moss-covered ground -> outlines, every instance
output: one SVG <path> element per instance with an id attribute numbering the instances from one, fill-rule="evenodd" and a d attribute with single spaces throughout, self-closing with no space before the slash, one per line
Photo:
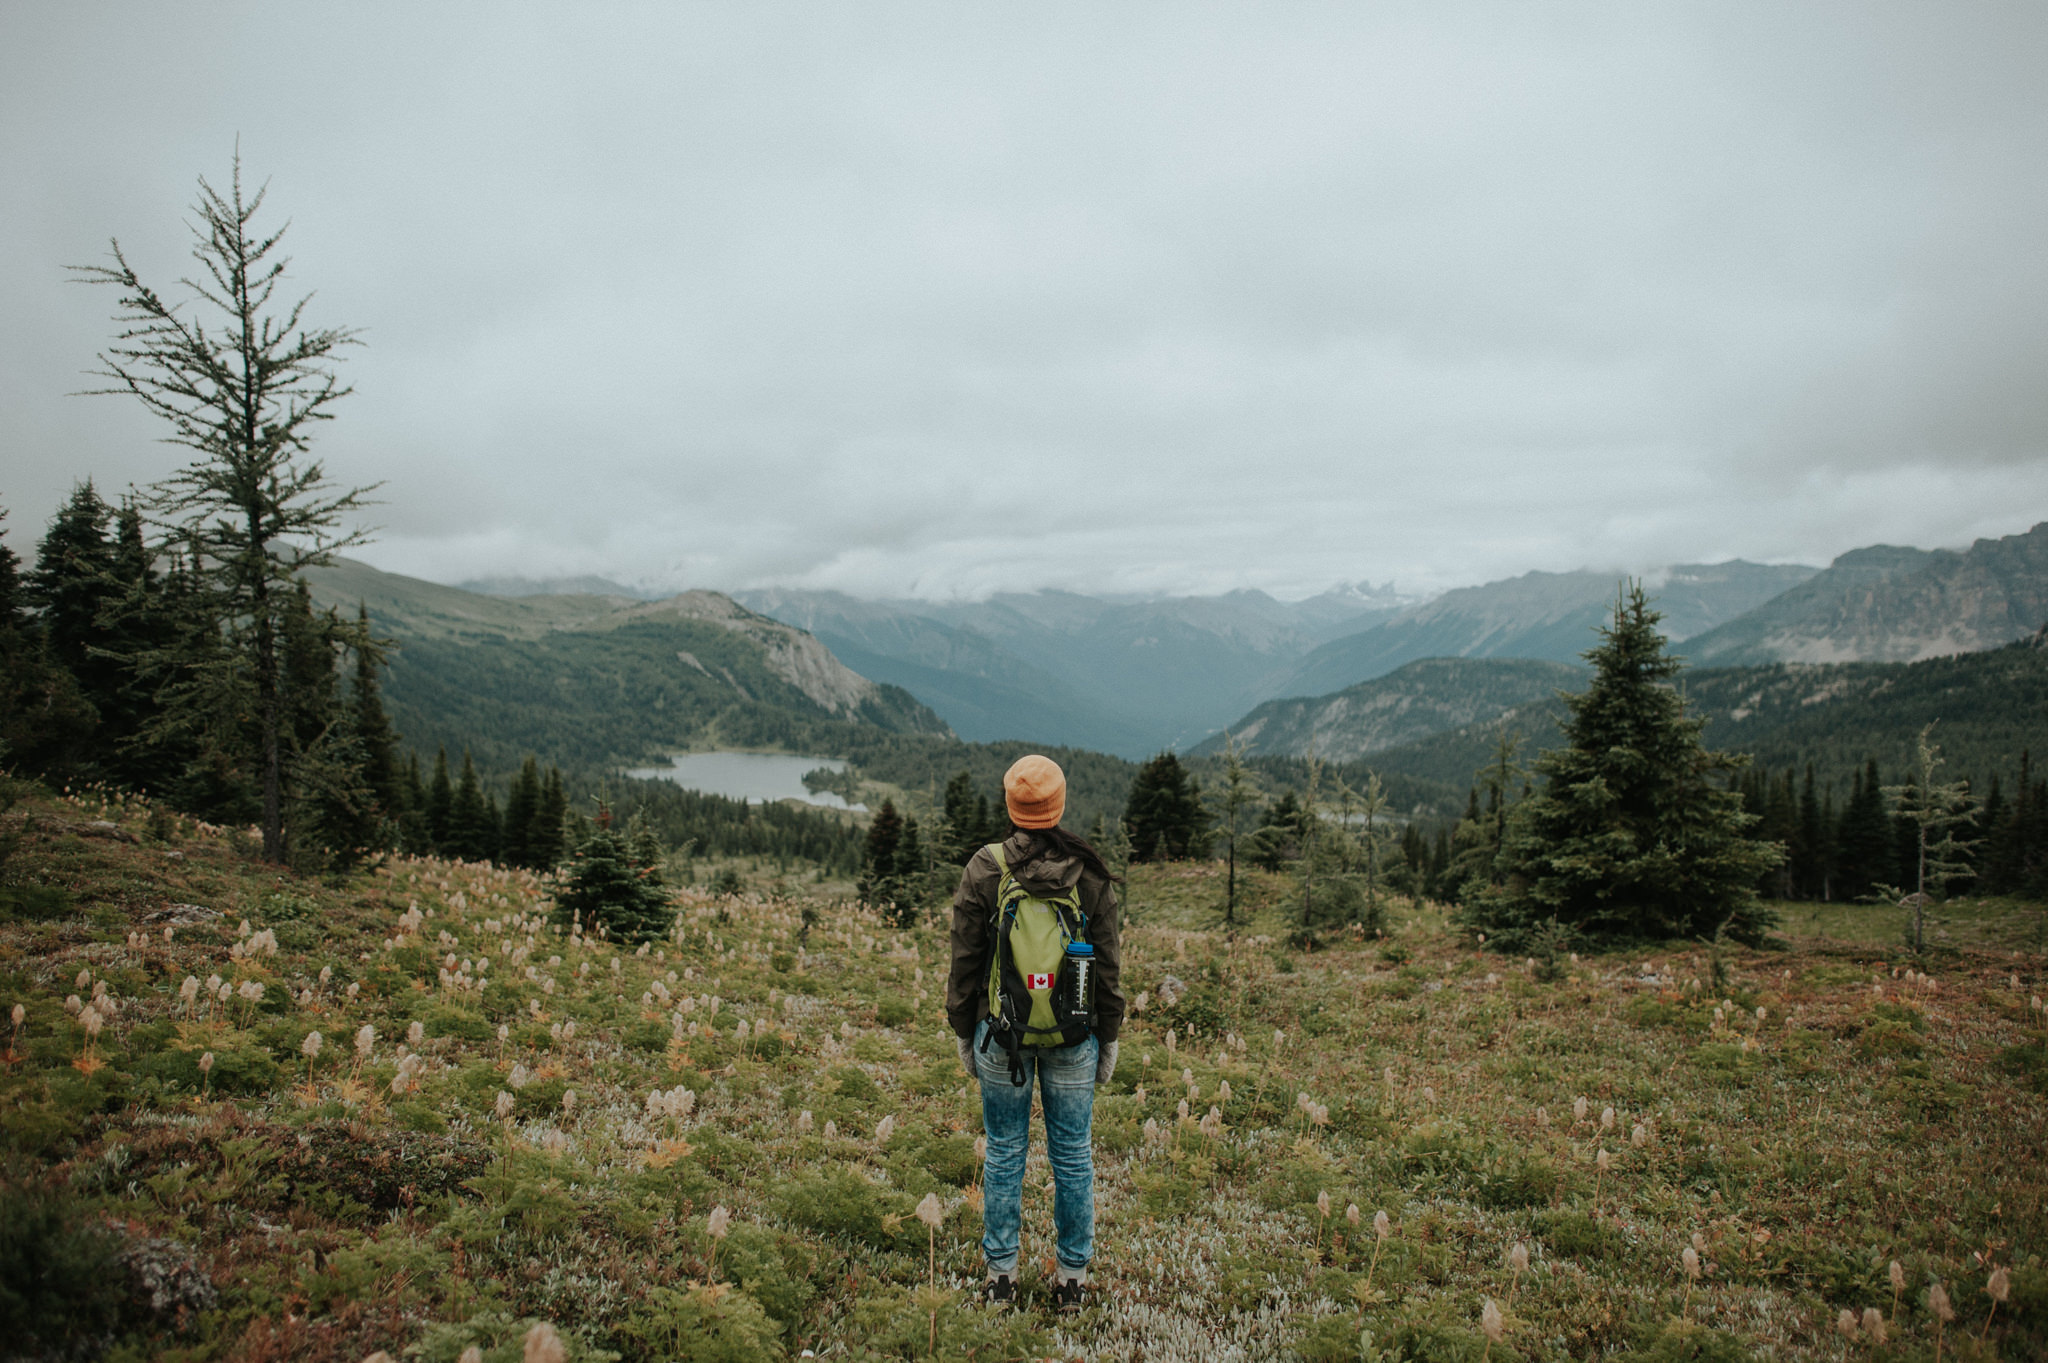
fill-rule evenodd
<path id="1" fill-rule="evenodd" d="M 643 952 L 559 933 L 541 880 L 484 866 L 397 859 L 339 882 L 289 876 L 259 863 L 247 838 L 96 801 L 34 795 L 8 814 L 10 885 L 62 891 L 12 896 L 0 933 L 0 1008 L 22 1005 L 0 1075 L 0 1137 L 9 1151 L 0 1259 L 69 1267 L 0 1301 L 51 1338 L 69 1328 L 117 1357 L 191 1359 L 521 1358 L 538 1323 L 559 1331 L 570 1357 L 1257 1359 L 1891 1359 L 2048 1357 L 2048 1267 L 2041 1259 L 2048 1075 L 2038 912 L 2013 905 L 1952 906 L 1929 956 L 1906 957 L 1895 925 L 1860 909 L 1795 909 L 1781 945 L 1713 960 L 1696 945 L 1588 958 L 1551 973 L 1473 950 L 1435 906 L 1393 905 L 1384 937 L 1339 930 L 1290 948 L 1284 884 L 1249 874 L 1243 924 L 1221 929 L 1219 867 L 1139 867 L 1125 940 L 1127 992 L 1146 996 L 1097 1105 L 1098 1297 L 1080 1319 L 1055 1321 L 1040 1288 L 1052 1240 L 1046 1165 L 1034 1156 L 1026 1187 L 1026 1309 L 1005 1317 L 979 1307 L 977 1108 L 943 1025 L 944 921 L 899 930 L 823 898 L 680 894 L 677 934 Z M 944 1215 L 932 1232 L 914 1214 L 929 1193 Z M 1955 1318 L 1936 1320 L 1929 1289 L 1939 1283 Z"/>

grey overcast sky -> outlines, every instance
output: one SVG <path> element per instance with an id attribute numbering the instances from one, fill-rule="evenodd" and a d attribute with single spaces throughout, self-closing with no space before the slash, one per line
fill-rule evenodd
<path id="1" fill-rule="evenodd" d="M 131 402 L 69 396 L 110 337 L 112 294 L 63 282 L 117 235 L 148 280 L 183 274 L 197 176 L 225 183 L 235 141 L 282 223 L 313 322 L 363 328 L 345 375 L 357 387 L 317 445 L 335 478 L 385 484 L 370 562 L 435 579 L 596 572 L 657 586 L 793 585 L 950 598 L 1006 588 L 1306 593 L 1349 579 L 1427 590 L 1542 569 L 1651 567 L 1729 557 L 1818 562 L 1867 542 L 1959 546 L 2048 516 L 2048 4 L 793 5 L 0 3 L 0 501 L 19 552 L 79 477 L 111 493 L 164 476 L 179 460 Z"/>

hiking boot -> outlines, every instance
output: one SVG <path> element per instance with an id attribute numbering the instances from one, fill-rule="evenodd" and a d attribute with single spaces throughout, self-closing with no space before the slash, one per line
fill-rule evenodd
<path id="1" fill-rule="evenodd" d="M 1015 1284 L 1010 1274 L 995 1274 L 987 1279 L 982 1290 L 982 1297 L 985 1303 L 1007 1310 L 1015 1307 L 1017 1297 Z"/>
<path id="2" fill-rule="evenodd" d="M 1052 1289 L 1052 1301 L 1055 1312 L 1060 1315 L 1076 1315 L 1086 1306 L 1087 1284 L 1078 1278 L 1062 1278 L 1055 1282 Z"/>

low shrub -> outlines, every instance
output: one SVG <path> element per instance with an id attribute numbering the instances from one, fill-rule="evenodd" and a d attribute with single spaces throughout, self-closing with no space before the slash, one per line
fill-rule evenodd
<path id="1" fill-rule="evenodd" d="M 1533 1232 L 1557 1255 L 1581 1260 L 1602 1261 L 1620 1261 L 1628 1255 L 1629 1247 L 1624 1237 L 1587 1214 L 1576 1210 L 1539 1211 L 1532 1220 Z"/>
<path id="2" fill-rule="evenodd" d="M 899 1221 L 892 1225 L 884 1217 L 902 1218 L 909 1210 L 907 1200 L 886 1192 L 851 1170 L 841 1167 L 786 1181 L 776 1188 L 769 1199 L 774 1212 L 790 1223 L 828 1235 L 881 1248 L 908 1247 L 914 1238 L 921 1247 L 921 1234 L 912 1237 Z M 900 1208 L 893 1204 L 899 1201 L 907 1202 Z"/>
<path id="3" fill-rule="evenodd" d="M 484 1312 L 459 1323 L 429 1325 L 407 1357 L 417 1357 L 420 1363 L 457 1363 L 467 1348 L 476 1347 L 481 1351 L 482 1363 L 516 1363 L 545 1354 L 527 1349 L 526 1340 L 535 1329 L 544 1325 L 555 1332 L 562 1346 L 561 1363 L 611 1363 L 621 1355 L 592 1346 L 573 1330 L 557 1328 L 536 1318 L 516 1318 L 504 1312 Z"/>
<path id="4" fill-rule="evenodd" d="M 98 1351 L 123 1320 L 125 1297 L 117 1261 L 121 1243 L 110 1230 L 90 1223 L 72 1199 L 45 1187 L 0 1185 L 0 1336 L 9 1355 L 61 1357 Z"/>
<path id="5" fill-rule="evenodd" d="M 76 901 L 70 891 L 58 886 L 32 885 L 0 886 L 0 921 L 47 921 L 62 917 L 74 910 Z"/>
<path id="6" fill-rule="evenodd" d="M 825 1259 L 802 1240 L 752 1223 L 734 1224 L 719 1251 L 716 1260 L 718 1271 L 740 1285 L 780 1327 L 786 1328 L 800 1319 L 819 1294 L 819 1281 L 830 1271 Z"/>
<path id="7" fill-rule="evenodd" d="M 1619 1363 L 1755 1363 L 1755 1358 L 1735 1336 L 1684 1320 L 1672 1319 L 1667 1321 L 1644 1343 L 1633 1351 L 1619 1355 Z"/>
<path id="8" fill-rule="evenodd" d="M 856 1359 L 993 1358 L 1039 1357 L 1050 1347 L 1036 1323 L 1024 1312 L 994 1310 L 965 1302 L 959 1293 L 921 1288 L 911 1291 L 866 1290 L 854 1304 L 852 1314 L 862 1352 L 852 1355 Z"/>
<path id="9" fill-rule="evenodd" d="M 2048 1094 L 2048 1035 L 2043 1035 L 2026 1042 L 2006 1048 L 1999 1056 L 1998 1063 L 2000 1068 L 2023 1079 L 2038 1092 Z"/>

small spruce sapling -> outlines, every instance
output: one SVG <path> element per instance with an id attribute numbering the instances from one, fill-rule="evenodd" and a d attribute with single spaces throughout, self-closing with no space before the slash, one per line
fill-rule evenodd
<path id="1" fill-rule="evenodd" d="M 1929 724 L 1918 733 L 1916 778 L 1904 785 L 1883 787 L 1883 795 L 1895 801 L 1899 816 L 1910 824 L 1913 830 L 1914 886 L 1910 891 L 1894 885 L 1877 885 L 1875 895 L 1912 911 L 1907 941 L 1917 955 L 1925 952 L 1925 910 L 1933 895 L 1943 893 L 1949 882 L 1974 876 L 1967 854 L 1980 840 L 1957 837 L 1959 829 L 1973 825 L 1976 817 L 1966 781 L 1942 783 L 1935 778 L 1944 761 L 1939 746 L 1930 742 L 1934 725 Z"/>

